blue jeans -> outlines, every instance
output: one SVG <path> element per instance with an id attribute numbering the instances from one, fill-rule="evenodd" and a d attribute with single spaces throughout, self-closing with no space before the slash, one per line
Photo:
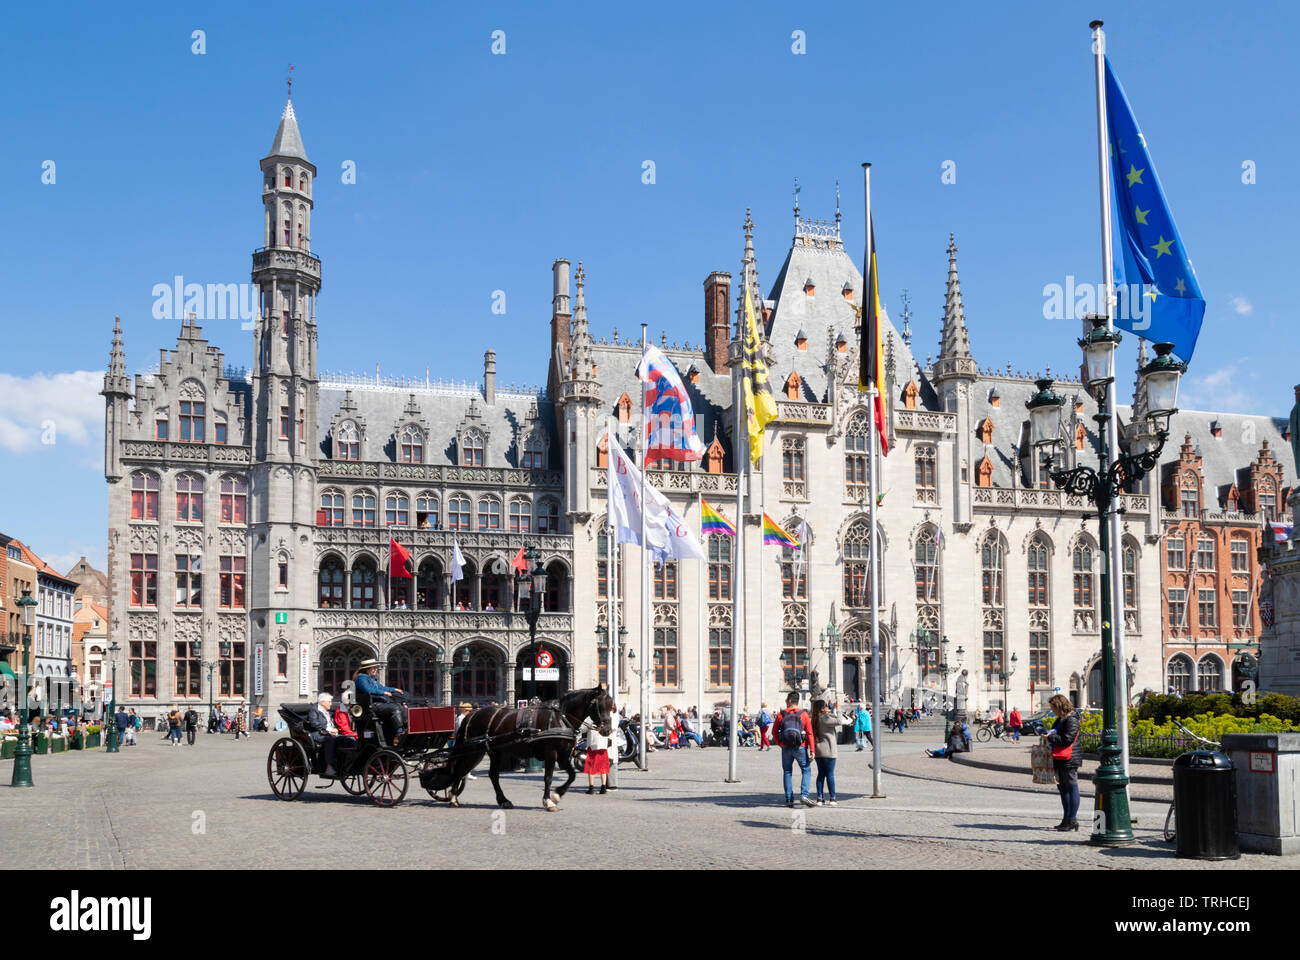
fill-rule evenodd
<path id="1" fill-rule="evenodd" d="M 817 773 L 816 785 L 818 800 L 823 798 L 823 784 L 829 784 L 829 799 L 836 800 L 835 769 L 837 758 L 833 757 L 826 758 L 822 757 L 816 757 Z"/>
<path id="2" fill-rule="evenodd" d="M 692 731 L 682 731 L 682 736 L 693 741 L 699 746 L 703 746 L 703 739 L 701 735 Z"/>
<path id="3" fill-rule="evenodd" d="M 793 802 L 794 798 L 792 791 L 792 764 L 797 761 L 801 771 L 801 783 L 800 796 L 807 796 L 811 783 L 811 770 L 807 747 L 801 746 L 797 748 L 782 746 L 783 786 L 787 803 Z"/>
<path id="4" fill-rule="evenodd" d="M 171 727 L 169 730 L 169 738 L 178 743 L 180 742 L 182 730 L 180 727 Z"/>

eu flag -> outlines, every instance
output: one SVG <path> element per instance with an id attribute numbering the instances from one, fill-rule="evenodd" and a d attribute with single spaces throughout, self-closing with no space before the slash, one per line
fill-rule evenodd
<path id="1" fill-rule="evenodd" d="M 1155 171 L 1144 136 L 1139 129 L 1126 96 L 1107 59 L 1105 64 L 1107 113 L 1116 211 L 1121 233 L 1116 242 L 1122 248 L 1123 260 L 1116 256 L 1114 268 L 1120 291 L 1140 286 L 1140 300 L 1131 295 L 1120 301 L 1128 305 L 1114 319 L 1115 325 L 1154 342 L 1173 342 L 1177 356 L 1190 362 L 1205 312 L 1205 302 Z"/>

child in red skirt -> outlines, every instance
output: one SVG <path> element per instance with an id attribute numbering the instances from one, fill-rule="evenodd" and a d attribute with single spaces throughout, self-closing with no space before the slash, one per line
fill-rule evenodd
<path id="1" fill-rule="evenodd" d="M 607 776 L 610 770 L 609 747 L 612 739 L 601 735 L 594 725 L 587 721 L 586 750 L 586 758 L 584 768 L 588 781 L 587 795 L 595 793 L 593 778 L 600 777 L 600 794 L 607 794 Z"/>

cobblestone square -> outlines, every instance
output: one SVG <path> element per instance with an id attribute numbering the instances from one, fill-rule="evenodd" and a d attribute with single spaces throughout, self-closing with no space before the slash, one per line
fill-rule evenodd
<path id="1" fill-rule="evenodd" d="M 328 867 L 350 862 L 358 837 L 365 837 L 368 864 L 399 868 L 727 868 L 1004 869 L 1035 868 L 1252 870 L 1296 868 L 1300 858 L 1243 854 L 1240 860 L 1216 863 L 1178 860 L 1159 836 L 1167 806 L 1150 787 L 1132 790 L 1137 844 L 1120 850 L 1087 846 L 1085 833 L 1061 836 L 1052 830 L 1061 813 L 1054 789 L 1031 786 L 1027 764 L 1024 776 L 974 771 L 920 755 L 939 736 L 927 728 L 885 735 L 885 799 L 870 800 L 870 753 L 844 748 L 838 766 L 839 806 L 789 810 L 783 803 L 779 752 L 741 751 L 738 784 L 723 783 L 728 760 L 724 749 L 654 752 L 648 774 L 624 769 L 617 793 L 589 796 L 581 774 L 555 814 L 540 807 L 540 775 L 508 774 L 501 781 L 516 810 L 498 811 L 483 764 L 456 809 L 434 802 L 414 782 L 405 802 L 383 810 L 313 778 L 300 801 L 285 803 L 273 797 L 266 778 L 267 753 L 278 734 L 261 734 L 237 743 L 226 736 L 201 735 L 196 747 L 170 747 L 150 732 L 115 756 L 96 751 L 33 758 L 34 790 L 9 790 L 0 809 L 0 867 L 72 870 L 190 868 L 267 869 Z M 1091 816 L 1090 787 L 1085 784 L 1081 820 Z M 4 761 L 0 773 L 7 784 L 13 762 Z"/>

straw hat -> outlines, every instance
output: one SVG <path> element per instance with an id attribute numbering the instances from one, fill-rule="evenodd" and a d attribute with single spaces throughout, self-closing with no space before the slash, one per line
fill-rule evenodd
<path id="1" fill-rule="evenodd" d="M 364 671 L 373 668 L 377 668 L 381 666 L 380 661 L 370 658 L 371 659 L 366 659 L 361 662 L 358 669 Z"/>

